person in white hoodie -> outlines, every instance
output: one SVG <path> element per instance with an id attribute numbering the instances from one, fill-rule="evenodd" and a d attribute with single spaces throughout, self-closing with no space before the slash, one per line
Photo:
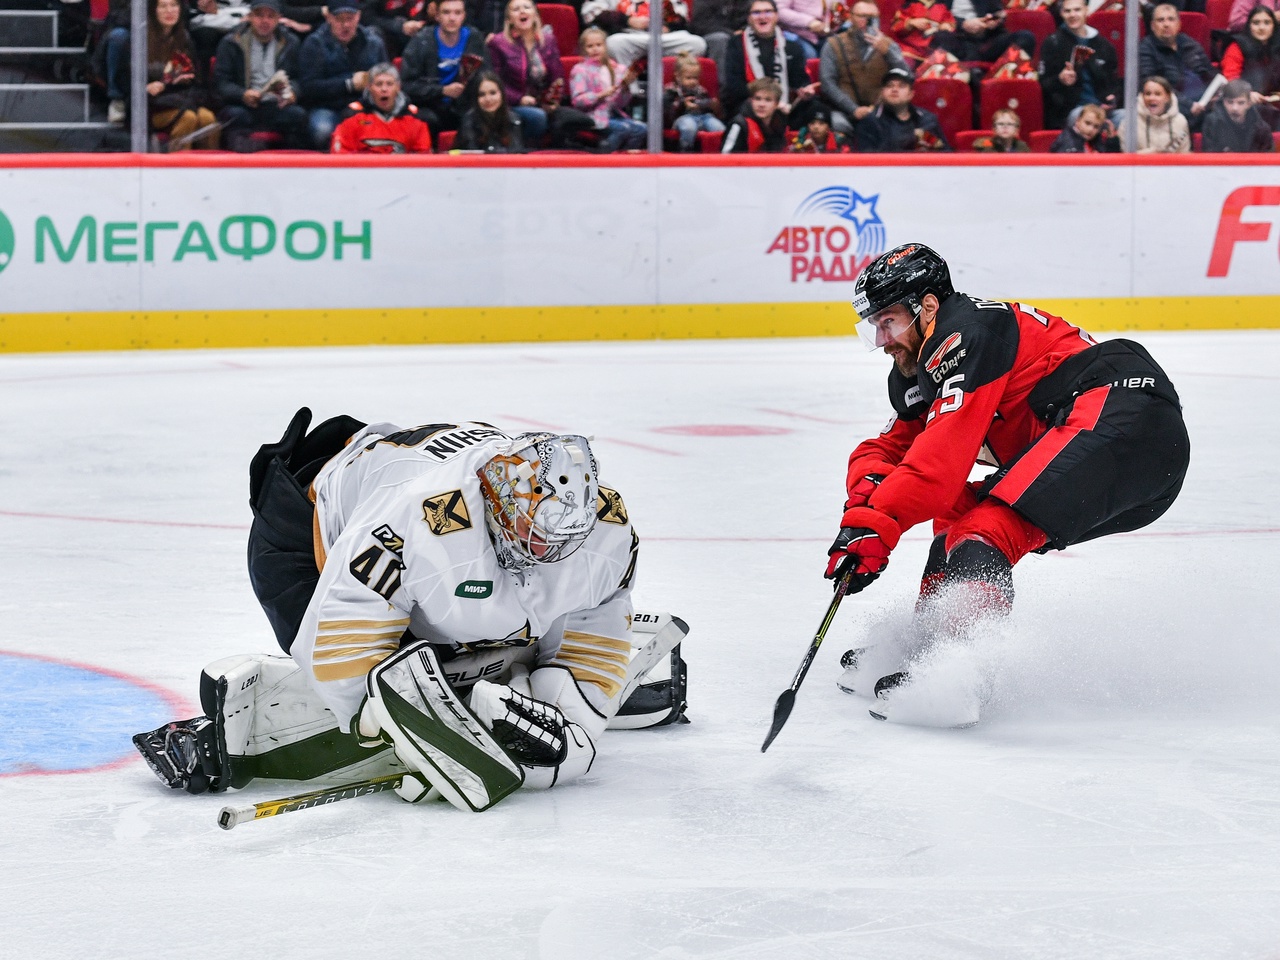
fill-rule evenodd
<path id="1" fill-rule="evenodd" d="M 1137 104 L 1136 141 L 1132 146 L 1125 140 L 1125 127 L 1121 126 L 1121 140 L 1124 148 L 1140 154 L 1163 153 L 1188 153 L 1191 149 L 1191 137 L 1187 118 L 1180 113 L 1177 98 L 1170 83 L 1163 76 L 1155 75 L 1144 80 Z"/>

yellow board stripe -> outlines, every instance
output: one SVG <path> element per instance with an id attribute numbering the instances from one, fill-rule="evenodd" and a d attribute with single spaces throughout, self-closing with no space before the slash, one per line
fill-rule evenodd
<path id="1" fill-rule="evenodd" d="M 356 678 L 365 676 L 369 671 L 391 655 L 391 651 L 372 654 L 355 660 L 342 661 L 334 663 L 315 663 L 312 667 L 312 671 L 317 680 L 324 682 Z"/>
<path id="2" fill-rule="evenodd" d="M 283 346 L 717 338 L 847 336 L 853 333 L 853 311 L 846 300 L 802 303 L 683 304 L 615 306 L 434 308 L 350 308 L 338 309 L 19 313 L 0 313 L 0 352 L 34 352 L 135 349 L 174 349 Z M 974 291 L 993 299 L 1022 299 L 1092 331 L 1280 328 L 1280 296 L 1229 296 L 1051 299 L 1020 296 L 1014 291 Z"/>

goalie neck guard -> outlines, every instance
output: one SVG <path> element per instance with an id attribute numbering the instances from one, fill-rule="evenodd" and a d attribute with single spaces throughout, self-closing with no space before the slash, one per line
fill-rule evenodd
<path id="1" fill-rule="evenodd" d="M 486 523 L 500 563 L 509 570 L 558 561 L 570 556 L 586 540 L 595 525 L 598 490 L 597 465 L 586 437 L 530 432 L 514 438 L 508 448 L 487 461 L 478 472 L 485 505 Z"/>

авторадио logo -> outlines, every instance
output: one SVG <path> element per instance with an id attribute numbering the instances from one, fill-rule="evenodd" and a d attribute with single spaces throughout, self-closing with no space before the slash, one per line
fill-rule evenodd
<path id="1" fill-rule="evenodd" d="M 14 248 L 14 233 L 11 223 L 4 213 L 0 211 L 0 273 L 2 273 L 12 260 Z"/>
<path id="2" fill-rule="evenodd" d="M 798 205 L 793 216 L 797 224 L 782 227 L 765 254 L 782 253 L 790 255 L 790 282 L 852 282 L 863 269 L 886 249 L 886 228 L 876 209 L 880 194 L 864 197 L 851 187 L 829 186 L 813 192 Z M 834 218 L 836 223 L 813 224 L 819 216 Z"/>

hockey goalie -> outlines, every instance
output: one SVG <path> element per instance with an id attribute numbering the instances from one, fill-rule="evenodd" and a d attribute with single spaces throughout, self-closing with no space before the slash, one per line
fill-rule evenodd
<path id="1" fill-rule="evenodd" d="M 600 483 L 593 451 L 584 436 L 536 433 L 513 436 L 482 422 L 408 427 L 336 417 L 309 431 L 311 411 L 298 411 L 281 441 L 261 447 L 250 466 L 249 579 L 286 656 L 245 655 L 218 660 L 203 671 L 199 690 L 205 715 L 134 736 L 135 744 L 163 783 L 195 793 L 242 787 L 253 779 L 360 778 L 405 771 L 398 794 L 412 802 L 441 796 L 460 809 L 483 811 L 520 787 L 547 788 L 589 772 L 605 728 L 655 726 L 684 720 L 686 668 L 678 647 L 688 628 L 671 615 L 633 612 L 631 599 L 639 544 L 620 494 Z"/>

